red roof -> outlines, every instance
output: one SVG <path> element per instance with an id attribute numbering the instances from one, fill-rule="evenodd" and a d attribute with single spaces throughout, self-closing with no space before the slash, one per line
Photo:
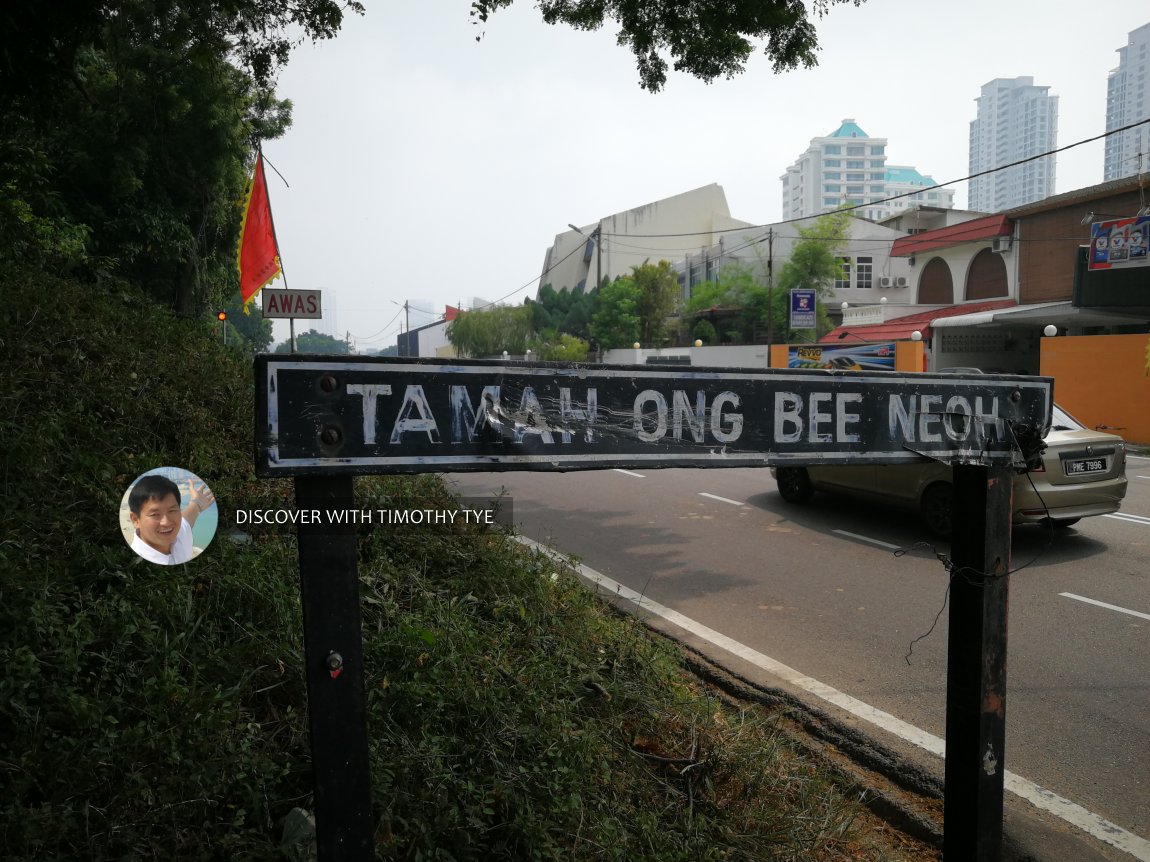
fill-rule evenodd
<path id="1" fill-rule="evenodd" d="M 988 240 L 1000 236 L 1010 236 L 1013 231 L 1013 223 L 1004 215 L 996 214 L 933 230 L 926 231 L 897 239 L 892 246 L 891 257 L 909 256 L 971 242 Z"/>
<path id="2" fill-rule="evenodd" d="M 820 343 L 837 343 L 842 340 L 874 342 L 878 341 L 909 340 L 913 331 L 920 331 L 924 340 L 930 339 L 932 335 L 930 324 L 934 319 L 1011 307 L 1017 304 L 1014 300 L 1004 299 L 951 306 L 892 319 L 880 324 L 839 326 L 819 339 Z"/>

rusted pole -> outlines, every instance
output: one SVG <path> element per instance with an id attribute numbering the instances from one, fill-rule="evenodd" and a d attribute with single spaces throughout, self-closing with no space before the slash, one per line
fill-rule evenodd
<path id="1" fill-rule="evenodd" d="M 954 466 L 954 489 L 947 675 L 944 829 L 944 859 L 948 862 L 999 862 L 1002 845 L 1008 608 L 1013 470 L 1009 467 Z"/>
<path id="2" fill-rule="evenodd" d="M 302 599 L 308 710 L 315 795 L 314 805 L 318 862 L 370 862 L 375 859 L 364 691 L 361 616 L 356 551 L 356 525 L 328 515 L 353 508 L 352 476 L 339 476 L 302 476 L 294 479 L 297 507 L 320 517 L 301 519 L 298 529 L 298 549 Z"/>

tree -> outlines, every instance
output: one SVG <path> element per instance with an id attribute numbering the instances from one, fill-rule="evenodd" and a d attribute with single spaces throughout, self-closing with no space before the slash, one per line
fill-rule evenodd
<path id="1" fill-rule="evenodd" d="M 716 325 L 722 326 L 724 331 L 735 331 L 737 340 L 752 341 L 758 319 L 767 306 L 767 288 L 756 281 L 750 268 L 737 262 L 724 265 L 715 281 L 708 281 L 696 286 L 684 307 L 684 317 L 688 320 L 697 320 L 701 323 L 708 323 L 711 327 L 710 338 L 705 337 L 692 330 L 692 336 L 713 343 L 717 337 Z"/>
<path id="2" fill-rule="evenodd" d="M 76 72 L 77 57 L 86 49 L 108 50 L 108 27 L 130 19 L 152 21 L 152 36 L 167 35 L 196 53 L 210 52 L 222 57 L 235 56 L 261 86 L 267 84 L 277 69 L 286 63 L 292 46 L 302 38 L 316 40 L 333 38 L 340 29 L 345 11 L 363 15 L 365 6 L 356 0 L 171 0 L 163 3 L 153 0 L 56 0 L 52 3 L 18 2 L 0 4 L 0 117 L 15 109 L 24 114 L 39 111 L 51 104 L 51 94 L 66 88 L 84 90 L 84 79 Z M 218 54 L 221 43 L 228 46 L 225 55 Z"/>
<path id="3" fill-rule="evenodd" d="M 655 93 L 666 83 L 667 62 L 662 54 L 670 53 L 675 69 L 709 82 L 721 76 L 730 78 L 743 71 L 756 41 L 766 40 L 765 54 L 772 59 L 775 73 L 816 65 L 817 35 L 804 3 L 793 0 L 761 0 L 719 3 L 709 0 L 680 0 L 674 3 L 654 3 L 649 0 L 540 0 L 539 5 L 547 24 L 565 23 L 579 30 L 598 30 L 609 18 L 619 24 L 618 43 L 630 47 L 636 58 L 641 87 Z M 485 23 L 494 11 L 510 6 L 513 0 L 473 0 L 471 13 L 474 23 Z M 858 7 L 863 0 L 813 0 L 810 7 L 820 19 L 833 5 L 849 2 Z"/>
<path id="4" fill-rule="evenodd" d="M 587 341 L 567 333 L 555 334 L 540 341 L 534 342 L 532 348 L 541 360 L 575 362 L 585 361 L 589 352 L 589 345 Z"/>
<path id="5" fill-rule="evenodd" d="M 255 142 L 279 136 L 290 124 L 290 103 L 274 99 L 267 83 L 297 40 L 334 37 L 345 11 L 363 12 L 361 3 L 336 0 L 109 0 L 62 0 L 54 4 L 14 3 L 0 7 L 0 236 L 0 262 L 13 261 L 101 275 L 120 274 L 147 286 L 156 298 L 189 315 L 221 302 L 236 289 L 234 254 L 240 215 L 238 207 Z"/>
<path id="6" fill-rule="evenodd" d="M 852 217 L 848 211 L 837 211 L 819 217 L 810 227 L 798 229 L 801 239 L 792 248 L 789 258 L 782 268 L 774 291 L 773 304 L 774 330 L 777 335 L 783 332 L 786 336 L 775 340 L 789 341 L 796 339 L 789 327 L 789 292 L 793 289 L 814 289 L 820 299 L 826 300 L 833 295 L 833 284 L 841 272 L 839 253 L 847 237 Z M 825 330 L 831 327 L 824 302 L 817 302 L 818 328 Z"/>
<path id="7" fill-rule="evenodd" d="M 532 332 L 533 307 L 525 306 L 500 306 L 460 313 L 447 329 L 447 336 L 459 355 L 465 357 L 491 357 L 500 355 L 504 351 L 513 354 L 523 354 L 528 346 L 528 339 Z"/>
<path id="8" fill-rule="evenodd" d="M 636 311 L 640 320 L 640 343 L 649 346 L 660 346 L 666 341 L 669 328 L 669 319 L 679 305 L 680 289 L 677 276 L 671 263 L 664 260 L 656 264 L 647 263 L 632 267 L 631 278 L 637 288 Z"/>
<path id="9" fill-rule="evenodd" d="M 244 314 L 242 303 L 238 294 L 223 307 L 227 314 L 227 323 L 253 354 L 266 351 L 273 340 L 272 320 L 263 318 L 258 302 L 254 302 L 249 305 L 248 314 Z"/>
<path id="10" fill-rule="evenodd" d="M 630 278 L 622 277 L 603 285 L 597 292 L 597 309 L 591 321 L 590 330 L 592 337 L 598 344 L 601 350 L 628 347 L 640 339 L 640 318 L 637 311 L 638 299 L 638 289 Z"/>
<path id="11" fill-rule="evenodd" d="M 296 348 L 298 353 L 331 354 L 345 355 L 350 353 L 347 341 L 337 339 L 330 335 L 312 329 L 296 336 Z M 289 353 L 291 348 L 289 341 L 277 345 L 275 353 Z"/>

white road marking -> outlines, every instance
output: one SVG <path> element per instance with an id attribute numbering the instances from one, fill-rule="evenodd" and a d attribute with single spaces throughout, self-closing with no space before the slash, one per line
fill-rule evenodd
<path id="1" fill-rule="evenodd" d="M 888 549 L 893 550 L 899 550 L 901 546 L 888 543 L 862 535 L 842 530 L 835 529 L 831 532 L 854 539 L 855 539 Z"/>
<path id="2" fill-rule="evenodd" d="M 1073 593 L 1063 592 L 1058 595 L 1097 606 L 1118 612 L 1127 614 L 1144 619 L 1150 620 L 1150 614 L 1143 613 L 1082 596 Z"/>
<path id="3" fill-rule="evenodd" d="M 614 471 L 615 472 L 630 476 L 637 478 L 645 478 L 647 477 L 643 474 L 620 468 L 615 468 Z"/>
<path id="4" fill-rule="evenodd" d="M 1148 476 L 1136 475 L 1135 478 L 1142 479 L 1150 479 L 1150 476 Z"/>
<path id="5" fill-rule="evenodd" d="M 739 501 L 734 500 L 705 492 L 700 492 L 700 495 L 705 497 L 737 506 L 744 506 L 745 504 Z"/>
<path id="6" fill-rule="evenodd" d="M 583 579 L 598 589 L 633 603 L 638 609 L 659 617 L 688 632 L 878 727 L 941 757 L 946 757 L 944 740 L 801 673 L 686 616 L 654 601 L 583 564 L 572 563 Z M 1128 853 L 1141 862 L 1150 862 L 1150 841 L 1130 832 L 1073 802 L 1007 770 L 1004 774 L 1004 787 L 1037 807 L 1048 811 L 1099 840 Z M 517 536 L 519 543 L 544 553 L 561 556 L 558 552 L 525 537 Z"/>
<path id="7" fill-rule="evenodd" d="M 1113 513 L 1102 516 L 1106 517 L 1144 525 L 1150 525 L 1150 517 L 1146 517 L 1142 516 L 1124 513 Z"/>

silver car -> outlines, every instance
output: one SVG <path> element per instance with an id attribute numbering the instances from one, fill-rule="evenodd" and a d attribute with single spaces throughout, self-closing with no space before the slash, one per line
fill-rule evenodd
<path id="1" fill-rule="evenodd" d="M 1082 518 L 1117 511 L 1127 491 L 1125 442 L 1118 436 L 1088 429 L 1055 404 L 1051 431 L 1046 436 L 1041 468 L 1016 474 L 1013 484 L 1013 524 L 1046 523 L 1059 528 L 1070 527 Z M 952 512 L 952 467 L 934 460 L 909 464 L 891 465 L 772 467 L 780 495 L 790 503 L 808 503 L 817 491 L 837 492 L 900 504 L 917 509 L 931 534 L 945 538 L 950 536 Z"/>

